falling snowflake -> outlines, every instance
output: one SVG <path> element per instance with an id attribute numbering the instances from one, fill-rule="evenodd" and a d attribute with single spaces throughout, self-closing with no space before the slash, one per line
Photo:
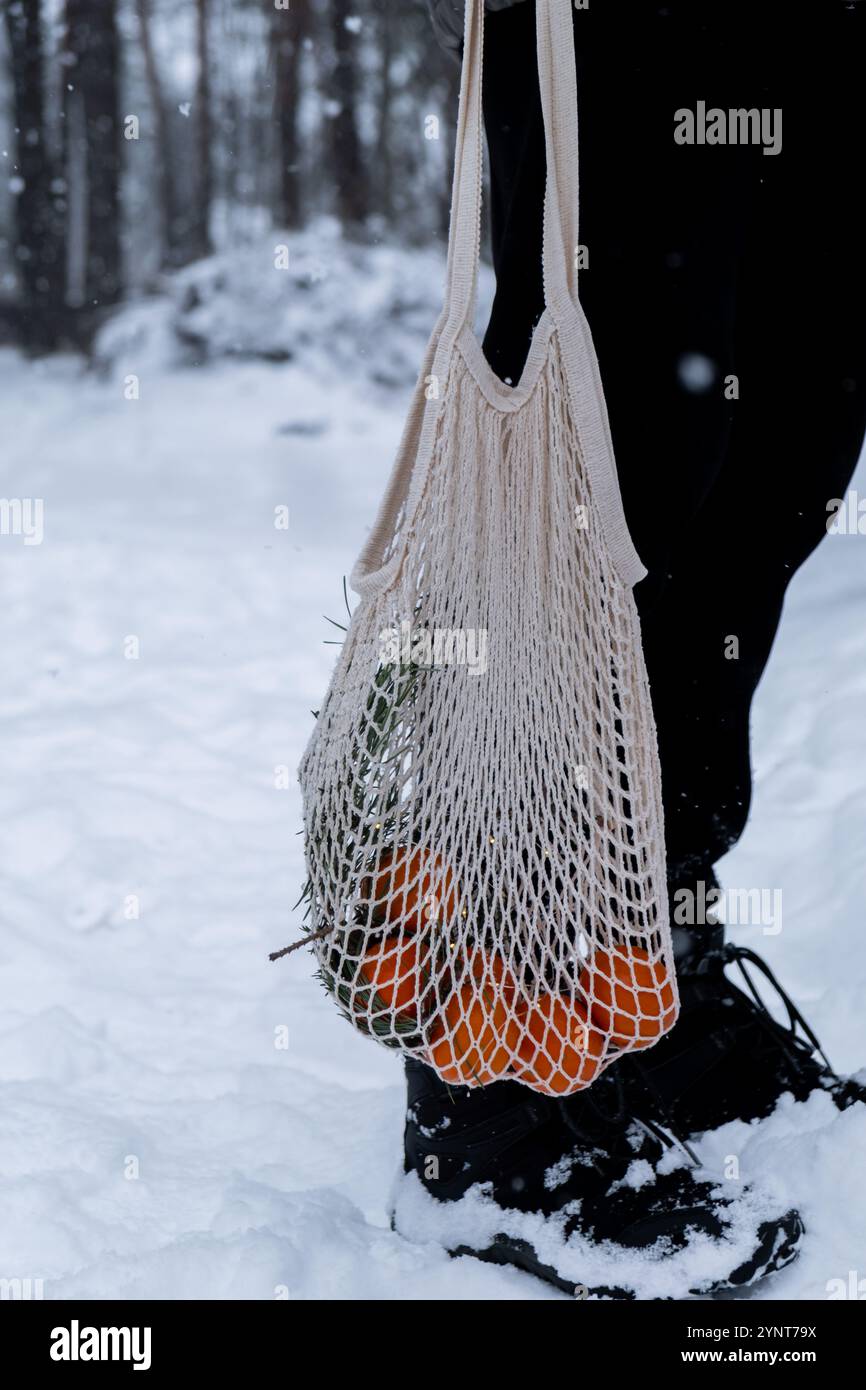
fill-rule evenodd
<path id="1" fill-rule="evenodd" d="M 716 364 L 708 357 L 699 353 L 687 353 L 680 358 L 677 367 L 677 374 L 682 385 L 685 389 L 693 393 L 702 393 L 708 390 L 716 379 L 717 371 Z"/>

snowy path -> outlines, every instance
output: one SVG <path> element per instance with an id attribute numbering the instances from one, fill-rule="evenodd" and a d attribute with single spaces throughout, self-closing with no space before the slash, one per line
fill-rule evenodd
<path id="1" fill-rule="evenodd" d="M 126 401 L 119 381 L 98 382 L 65 360 L 37 366 L 0 354 L 0 407 L 7 437 L 0 494 L 45 498 L 44 544 L 0 537 L 3 766 L 0 817 L 0 1278 L 44 1279 L 46 1297 L 336 1297 L 529 1299 L 556 1296 L 535 1281 L 401 1240 L 387 1229 L 386 1204 L 400 1146 L 401 1092 L 398 1062 L 350 1032 L 315 983 L 306 954 L 271 966 L 266 953 L 296 936 L 289 910 L 302 878 L 295 769 L 332 661 L 322 613 L 340 617 L 340 586 L 365 532 L 396 442 L 401 414 L 344 385 L 325 388 L 292 368 L 226 363 L 201 372 L 145 373 L 139 401 Z M 866 834 L 866 622 L 862 538 L 837 537 L 798 579 L 755 721 L 759 792 L 749 833 L 725 869 L 729 883 L 782 888 L 783 932 L 754 941 L 805 1007 L 839 1068 L 866 1063 Z M 827 1280 L 866 1274 L 866 1209 L 861 1180 L 866 1115 L 837 1116 L 818 1098 L 751 1129 L 732 1125 L 703 1144 L 710 1161 L 737 1152 L 744 1176 L 758 1170 L 801 1206 L 811 1231 L 801 1261 L 761 1292 L 764 1297 L 826 1298 Z M 290 505 L 290 531 L 274 529 L 274 507 Z"/>

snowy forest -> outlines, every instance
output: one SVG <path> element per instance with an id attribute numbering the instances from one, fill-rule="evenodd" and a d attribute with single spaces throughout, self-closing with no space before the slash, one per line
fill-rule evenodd
<path id="1" fill-rule="evenodd" d="M 0 689 L 0 1298 L 151 1300 L 575 1302 L 572 1295 L 519 1269 L 448 1253 L 502 1232 L 546 1252 L 577 1296 L 587 1280 L 640 1301 L 719 1307 L 723 1295 L 691 1294 L 730 1269 L 730 1245 L 703 1235 L 658 1263 L 517 1208 L 504 1216 L 479 1188 L 466 1202 L 436 1203 L 402 1167 L 407 1095 L 400 1056 L 346 1026 L 307 949 L 273 959 L 303 938 L 306 868 L 298 772 L 357 598 L 344 579 L 371 533 L 442 302 L 460 66 L 437 45 L 426 0 L 0 0 L 0 648 L 7 657 Z M 746 834 L 718 865 L 722 885 L 784 894 L 784 928 L 732 917 L 729 940 L 759 953 L 805 1013 L 840 1074 L 864 1068 L 866 825 L 866 583 L 856 518 L 866 507 L 866 455 L 845 504 L 856 524 L 830 534 L 789 586 L 780 634 L 753 710 L 754 796 Z M 755 1182 L 774 1211 L 799 1210 L 808 1231 L 798 1259 L 728 1305 L 866 1298 L 865 1105 L 840 1110 L 819 1087 L 802 1100 L 787 1093 L 764 1119 L 734 1118 L 690 1140 L 702 1174 L 731 1194 Z M 712 569 L 739 567 L 759 595 L 769 527 L 750 493 L 743 523 L 721 547 L 699 538 Z M 652 1191 L 651 1170 L 617 1119 L 625 1196 Z M 556 1202 L 596 1161 L 558 1159 L 543 1183 Z M 670 440 L 657 415 L 646 417 L 647 477 L 657 478 Z M 670 646 L 675 671 L 691 690 L 696 636 Z M 665 1180 L 683 1171 L 690 1151 L 677 1144 L 664 1156 Z M 479 322 L 493 297 L 489 258 L 481 266 Z M 730 1236 L 751 1252 L 751 1215 Z M 778 1025 L 787 1026 L 783 1005 L 767 990 Z M 827 289 L 813 263 L 803 281 Z M 494 761 L 479 744 L 479 778 Z M 797 398 L 811 385 L 798 368 Z"/>
<path id="2" fill-rule="evenodd" d="M 229 246 L 236 248 L 273 228 L 291 233 L 323 215 L 335 218 L 347 236 L 364 243 L 398 235 L 403 244 L 425 243 L 447 227 L 449 161 L 460 69 L 436 46 L 424 0 L 396 4 L 383 0 L 3 0 L 0 33 L 0 145 L 7 175 L 0 185 L 0 341 L 21 343 L 38 352 L 67 345 L 86 346 L 115 304 L 158 287 L 160 277 Z"/>

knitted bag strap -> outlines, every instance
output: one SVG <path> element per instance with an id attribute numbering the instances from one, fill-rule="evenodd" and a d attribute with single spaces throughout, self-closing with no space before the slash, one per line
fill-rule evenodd
<path id="1" fill-rule="evenodd" d="M 349 578 L 353 588 L 364 598 L 384 592 L 399 576 L 404 538 L 395 538 L 395 530 L 412 517 L 425 485 L 442 400 L 437 390 L 425 397 L 425 382 L 446 383 L 456 340 L 465 326 L 473 324 L 479 267 L 483 157 L 482 85 L 484 0 L 465 0 L 463 60 L 457 128 L 444 305 L 428 347 L 419 384 L 377 517 Z M 595 490 L 611 520 L 605 524 L 623 582 L 632 584 L 645 574 L 625 526 L 603 401 L 590 336 L 577 300 L 578 174 L 578 118 L 571 0 L 536 0 L 537 58 L 545 134 L 547 173 L 543 221 L 543 273 L 545 300 L 573 362 L 581 362 L 591 390 L 576 392 L 588 417 L 587 436 L 603 461 L 593 465 Z"/>
<path id="2" fill-rule="evenodd" d="M 553 309 L 577 298 L 576 250 L 578 241 L 578 119 L 571 0 L 540 0 L 536 5 L 537 59 L 545 135 L 547 176 L 544 210 L 543 262 L 545 302 Z M 466 0 L 463 57 L 449 240 L 445 325 L 440 342 L 450 347 L 466 322 L 474 318 L 480 248 L 483 154 L 482 92 L 484 0 Z"/>

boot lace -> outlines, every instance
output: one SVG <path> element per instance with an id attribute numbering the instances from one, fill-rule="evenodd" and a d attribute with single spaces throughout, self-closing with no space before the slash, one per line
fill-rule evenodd
<path id="1" fill-rule="evenodd" d="M 839 1081 L 817 1036 L 767 963 L 755 952 L 747 947 L 729 942 L 721 951 L 724 962 L 736 965 L 755 1006 L 757 1019 L 774 1037 L 782 1047 L 795 1069 L 799 1070 L 807 1050 L 803 1038 L 809 1043 L 808 1052 L 814 1052 L 821 1058 L 832 1081 Z M 775 991 L 788 1016 L 788 1030 L 778 1027 L 747 966 L 759 972 Z M 803 1037 L 798 1036 L 798 1027 Z"/>

